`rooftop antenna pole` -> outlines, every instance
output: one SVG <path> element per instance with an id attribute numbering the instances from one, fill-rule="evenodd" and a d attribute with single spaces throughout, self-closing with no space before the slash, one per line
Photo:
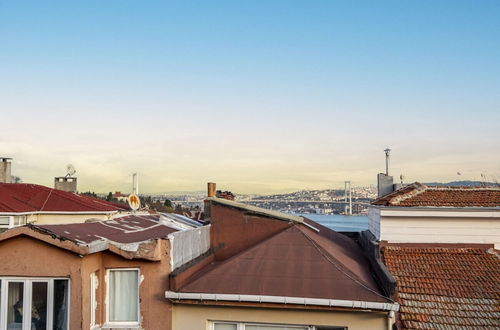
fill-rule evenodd
<path id="1" fill-rule="evenodd" d="M 386 175 L 389 176 L 390 157 L 390 153 L 391 149 L 388 148 L 384 150 L 386 158 Z"/>
<path id="2" fill-rule="evenodd" d="M 137 195 L 138 193 L 138 173 L 134 173 L 132 174 L 133 178 L 133 186 L 132 193 Z"/>

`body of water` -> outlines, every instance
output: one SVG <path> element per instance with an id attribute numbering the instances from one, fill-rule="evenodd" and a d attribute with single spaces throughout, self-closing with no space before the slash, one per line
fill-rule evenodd
<path id="1" fill-rule="evenodd" d="M 303 214 L 300 214 L 303 216 L 319 223 L 327 227 L 339 232 L 356 232 L 363 231 L 368 229 L 368 216 L 364 215 L 353 215 L 353 216 L 333 214 L 333 215 L 304 214 Z"/>

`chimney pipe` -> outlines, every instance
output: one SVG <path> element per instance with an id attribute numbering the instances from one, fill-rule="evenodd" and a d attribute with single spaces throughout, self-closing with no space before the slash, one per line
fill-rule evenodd
<path id="1" fill-rule="evenodd" d="M 388 148 L 384 150 L 386 157 L 386 175 L 389 176 L 390 157 L 390 153 L 391 149 Z"/>
<path id="2" fill-rule="evenodd" d="M 210 199 L 210 197 L 215 197 L 216 195 L 216 183 L 210 182 L 208 182 L 207 185 L 207 195 Z"/>

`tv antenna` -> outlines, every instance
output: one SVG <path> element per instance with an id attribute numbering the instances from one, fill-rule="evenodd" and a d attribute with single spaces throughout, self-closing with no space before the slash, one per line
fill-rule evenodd
<path id="1" fill-rule="evenodd" d="M 76 173 L 76 169 L 75 168 L 72 164 L 68 164 L 66 167 L 66 171 L 67 171 L 66 177 L 70 177 L 74 175 Z"/>

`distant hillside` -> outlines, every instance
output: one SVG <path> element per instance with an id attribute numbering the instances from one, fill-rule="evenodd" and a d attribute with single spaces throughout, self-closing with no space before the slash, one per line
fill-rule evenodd
<path id="1" fill-rule="evenodd" d="M 425 185 L 430 186 L 450 186 L 455 187 L 459 186 L 468 187 L 489 186 L 497 187 L 500 186 L 500 184 L 498 183 L 493 182 L 489 182 L 473 181 L 466 180 L 462 181 L 454 181 L 446 183 L 438 182 L 434 182 L 424 183 Z"/>

